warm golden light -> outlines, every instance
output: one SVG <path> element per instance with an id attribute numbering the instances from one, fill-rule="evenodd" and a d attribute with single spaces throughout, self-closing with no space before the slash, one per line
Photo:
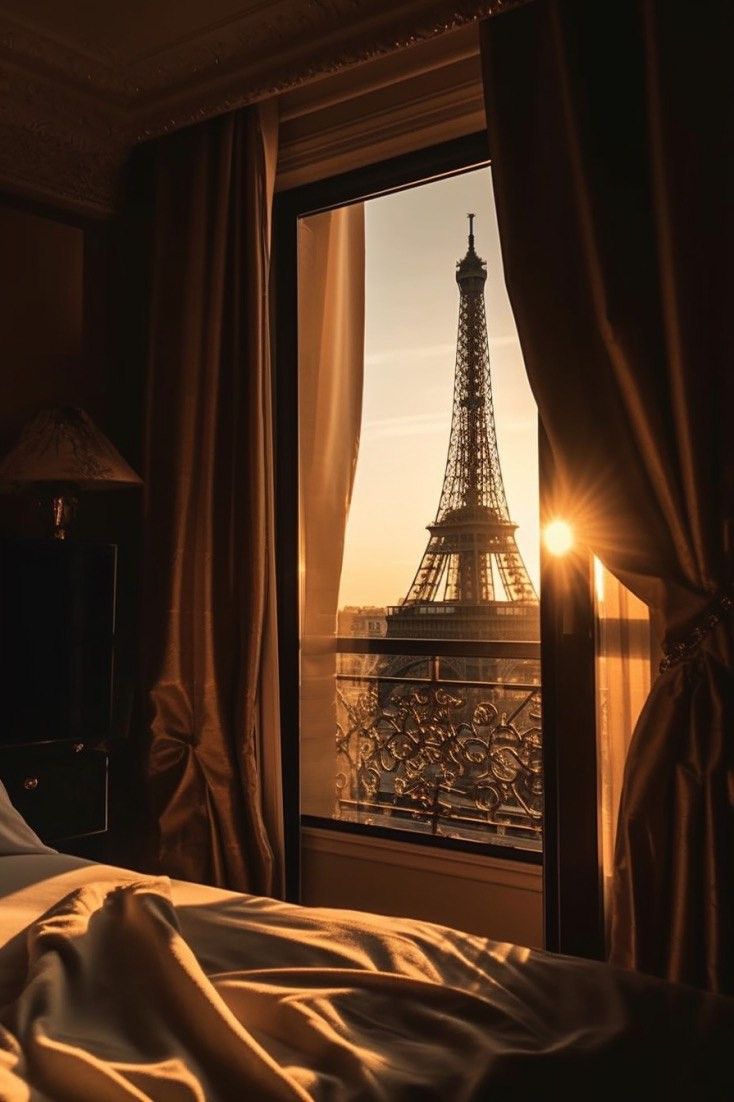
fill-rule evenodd
<path id="1" fill-rule="evenodd" d="M 603 564 L 600 559 L 594 556 L 593 561 L 595 594 L 597 605 L 603 605 L 605 598 L 605 569 Z"/>
<path id="2" fill-rule="evenodd" d="M 574 545 L 574 534 L 571 525 L 562 519 L 557 519 L 550 522 L 544 529 L 543 538 L 546 549 L 555 556 L 562 556 L 568 553 Z"/>

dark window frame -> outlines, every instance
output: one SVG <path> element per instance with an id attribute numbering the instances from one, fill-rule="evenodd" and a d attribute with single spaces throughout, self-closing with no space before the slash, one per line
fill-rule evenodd
<path id="1" fill-rule="evenodd" d="M 309 825 L 347 833 L 376 834 L 373 828 L 301 816 L 299 781 L 299 717 L 298 448 L 297 224 L 302 217 L 489 165 L 490 152 L 486 133 L 481 132 L 276 194 L 274 206 L 274 240 L 276 327 L 274 402 L 276 429 L 276 548 L 286 876 L 286 898 L 300 900 L 301 825 Z M 603 957 L 604 944 L 597 816 L 597 759 L 596 755 L 592 565 L 590 554 L 576 553 L 571 565 L 559 571 L 544 554 L 541 565 L 541 649 L 543 700 L 544 813 L 543 846 L 545 935 L 547 949 L 592 957 Z M 392 829 L 388 835 L 398 841 L 485 854 L 507 860 L 539 862 L 540 855 L 488 844 L 458 842 Z M 541 430 L 541 517 L 553 483 L 550 453 Z"/>

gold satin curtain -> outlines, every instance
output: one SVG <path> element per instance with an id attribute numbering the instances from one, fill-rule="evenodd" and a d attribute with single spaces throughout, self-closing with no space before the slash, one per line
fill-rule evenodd
<path id="1" fill-rule="evenodd" d="M 732 581 L 731 519 L 734 514 L 734 448 L 730 319 L 732 297 L 731 230 L 731 4 L 720 0 L 627 0 L 601 5 L 580 0 L 538 0 L 483 23 L 481 35 L 487 116 L 505 271 L 531 384 L 569 497 L 565 504 L 587 544 L 665 625 L 667 646 L 687 638 L 694 646 L 654 682 L 629 748 L 617 830 L 611 959 L 624 965 L 720 991 L 734 992 L 734 680 L 732 668 L 732 615 L 723 597 Z"/>
<path id="2" fill-rule="evenodd" d="M 146 187 L 152 205 L 148 355 L 145 418 L 144 606 L 143 610 L 145 698 L 150 741 L 147 771 L 151 798 L 159 829 L 158 864 L 169 875 L 270 895 L 280 890 L 282 845 L 274 578 L 273 435 L 269 319 L 270 220 L 277 145 L 277 120 L 272 105 L 244 109 L 161 139 L 145 149 Z"/>
<path id="3" fill-rule="evenodd" d="M 365 237 L 364 206 L 359 203 L 303 218 L 299 224 L 298 244 L 299 332 L 299 417 L 301 613 L 301 744 L 300 755 L 302 811 L 330 818 L 334 812 L 336 788 L 336 642 L 337 610 L 346 526 L 356 467 L 362 412 L 365 300 Z"/>

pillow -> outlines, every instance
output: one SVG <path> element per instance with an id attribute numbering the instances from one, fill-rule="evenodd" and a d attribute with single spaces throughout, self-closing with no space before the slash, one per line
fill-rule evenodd
<path id="1" fill-rule="evenodd" d="M 0 780 L 0 857 L 36 853 L 52 853 L 56 851 L 43 844 L 35 833 L 12 804 L 4 786 Z"/>

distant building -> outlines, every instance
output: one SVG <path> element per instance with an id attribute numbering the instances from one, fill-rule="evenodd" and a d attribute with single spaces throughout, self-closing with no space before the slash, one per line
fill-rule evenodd
<path id="1" fill-rule="evenodd" d="M 381 638 L 387 635 L 387 608 L 376 606 L 346 606 L 338 611 L 337 634 L 343 637 Z"/>

